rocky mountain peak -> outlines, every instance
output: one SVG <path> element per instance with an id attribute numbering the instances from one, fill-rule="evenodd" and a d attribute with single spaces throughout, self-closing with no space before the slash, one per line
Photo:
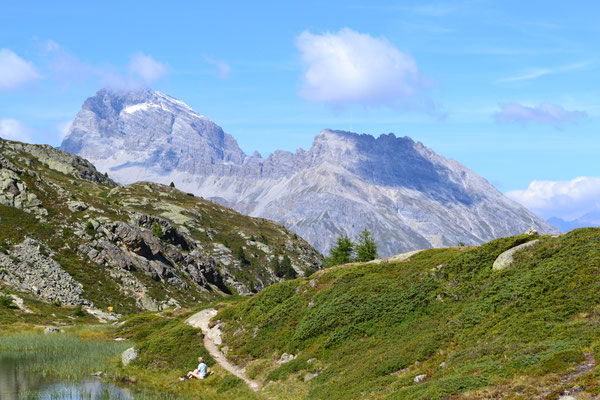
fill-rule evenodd
<path id="1" fill-rule="evenodd" d="M 86 101 L 74 121 L 60 148 L 66 151 L 77 154 L 94 161 L 102 171 L 115 172 L 125 168 L 135 169 L 131 181 L 143 179 L 147 175 L 145 171 L 154 168 L 170 171 L 177 169 L 188 169 L 201 171 L 214 164 L 223 163 L 241 164 L 246 157 L 233 138 L 227 134 L 215 123 L 197 113 L 184 103 L 167 95 L 149 89 L 120 92 L 102 89 Z"/>
<path id="2" fill-rule="evenodd" d="M 364 227 L 371 230 L 380 245 L 381 255 L 389 255 L 410 250 L 464 243 L 477 244 L 497 237 L 520 234 L 532 225 L 540 232 L 556 232 L 554 228 L 522 207 L 506 198 L 484 179 L 454 160 L 447 159 L 408 137 L 398 137 L 392 133 L 377 136 L 327 129 L 318 134 L 309 150 L 298 149 L 295 153 L 277 150 L 266 158 L 245 155 L 234 139 L 213 122 L 190 109 L 183 103 L 160 93 L 146 90 L 138 93 L 114 94 L 102 90 L 86 103 L 99 105 L 91 108 L 86 106 L 80 111 L 62 148 L 89 159 L 101 170 L 123 184 L 143 180 L 167 184 L 173 181 L 178 188 L 208 198 L 246 214 L 278 221 L 300 234 L 321 251 L 326 252 L 341 232 L 355 238 Z"/>

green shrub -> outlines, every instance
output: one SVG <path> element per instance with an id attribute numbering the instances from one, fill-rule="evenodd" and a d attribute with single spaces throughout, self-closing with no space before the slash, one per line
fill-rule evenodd
<path id="1" fill-rule="evenodd" d="M 73 315 L 77 317 L 82 317 L 86 316 L 86 312 L 83 310 L 82 305 L 77 305 L 74 310 Z"/>
<path id="2" fill-rule="evenodd" d="M 238 388 L 243 386 L 245 385 L 244 381 L 243 381 L 235 376 L 231 375 L 227 375 L 220 381 L 219 386 L 217 390 L 217 393 L 224 393 L 232 389 Z"/>
<path id="3" fill-rule="evenodd" d="M 13 308 L 13 299 L 10 295 L 6 294 L 0 294 L 0 307 L 9 308 Z"/>
<path id="4" fill-rule="evenodd" d="M 85 227 L 85 232 L 90 236 L 94 236 L 97 232 L 93 225 L 91 221 L 88 221 Z"/>
<path id="5" fill-rule="evenodd" d="M 582 362 L 586 357 L 579 351 L 571 349 L 566 349 L 568 350 L 559 351 L 555 353 L 551 353 L 542 358 L 537 366 L 536 371 L 538 374 L 543 375 L 552 372 L 561 372 L 566 370 L 570 365 Z"/>
<path id="6" fill-rule="evenodd" d="M 268 374 L 266 378 L 267 381 L 272 381 L 285 380 L 289 375 L 299 371 L 307 368 L 307 364 L 305 359 L 297 358 L 289 362 L 283 364 L 279 367 Z"/>
<path id="7" fill-rule="evenodd" d="M 157 221 L 153 221 L 151 228 L 152 228 L 153 235 L 159 239 L 162 239 L 164 234 L 161 226 Z"/>

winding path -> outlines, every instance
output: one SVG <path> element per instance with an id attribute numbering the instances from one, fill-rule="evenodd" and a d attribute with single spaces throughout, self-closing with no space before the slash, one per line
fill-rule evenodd
<path id="1" fill-rule="evenodd" d="M 193 315 L 186 320 L 185 323 L 191 326 L 202 330 L 204 337 L 204 345 L 207 350 L 214 359 L 218 363 L 225 369 L 234 375 L 246 382 L 250 388 L 257 392 L 260 390 L 260 384 L 256 381 L 252 380 L 247 377 L 242 369 L 229 362 L 224 354 L 219 350 L 219 346 L 221 343 L 221 333 L 217 325 L 212 328 L 209 327 L 210 320 L 217 314 L 217 310 L 212 308 L 203 310 Z"/>

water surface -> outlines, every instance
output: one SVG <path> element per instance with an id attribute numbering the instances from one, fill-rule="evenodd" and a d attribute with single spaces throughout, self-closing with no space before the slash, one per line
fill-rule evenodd
<path id="1" fill-rule="evenodd" d="M 116 400 L 132 400 L 133 396 L 128 389 L 121 388 L 96 378 L 90 378 L 75 382 L 69 382 L 46 378 L 42 375 L 28 372 L 27 366 L 35 362 L 34 359 L 0 356 L 0 400 L 7 400 L 93 400 L 97 399 Z"/>

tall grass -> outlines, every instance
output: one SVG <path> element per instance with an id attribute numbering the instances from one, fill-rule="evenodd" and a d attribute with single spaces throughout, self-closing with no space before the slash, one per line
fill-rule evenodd
<path id="1" fill-rule="evenodd" d="M 69 334 L 54 334 L 48 335 L 32 333 L 19 334 L 21 335 L 0 336 L 0 356 L 8 358 L 28 359 L 25 367 L 28 373 L 36 374 L 46 377 L 69 380 L 76 380 L 106 368 L 111 360 L 116 359 L 120 353 L 131 345 L 123 342 L 88 340 Z"/>
<path id="2" fill-rule="evenodd" d="M 19 394 L 19 400 L 190 400 L 198 398 L 196 397 L 173 394 L 146 392 L 148 391 L 131 393 L 125 390 L 121 390 L 113 386 L 106 385 L 99 390 L 90 390 L 82 387 L 72 386 L 56 388 L 40 392 L 38 391 L 29 391 Z"/>

